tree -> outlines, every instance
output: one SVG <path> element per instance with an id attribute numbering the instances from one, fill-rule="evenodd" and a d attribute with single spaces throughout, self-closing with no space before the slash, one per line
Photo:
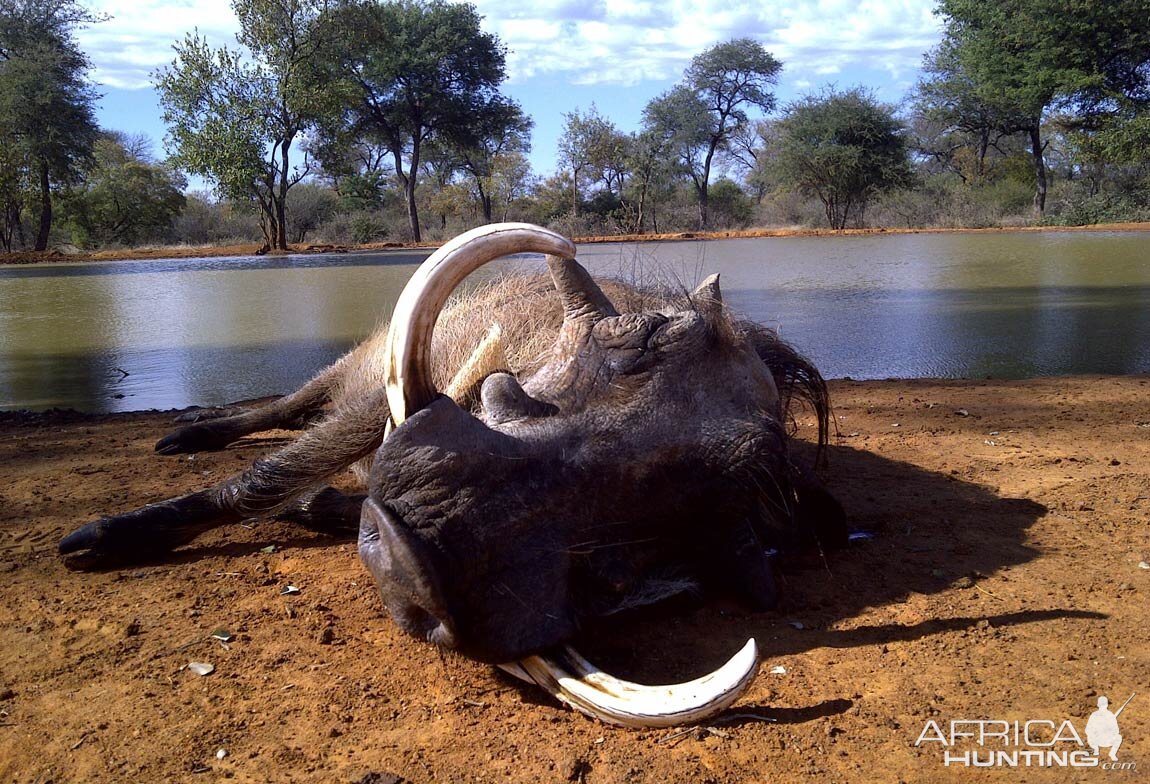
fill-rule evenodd
<path id="1" fill-rule="evenodd" d="M 222 197 L 234 200 L 252 200 L 258 204 L 266 246 L 282 250 L 288 249 L 286 211 L 288 192 L 311 171 L 307 155 L 299 165 L 293 161 L 292 147 L 298 137 L 313 124 L 323 97 L 315 90 L 309 69 L 324 41 L 315 22 L 327 0 L 233 0 L 232 5 L 241 24 L 237 39 L 244 51 L 223 48 L 213 49 L 195 32 L 174 46 L 177 55 L 172 64 L 154 74 L 165 121 L 169 127 L 168 141 L 175 153 L 172 160 L 187 171 L 211 179 Z"/>
<path id="2" fill-rule="evenodd" d="M 296 243 L 304 243 L 308 234 L 317 229 L 336 212 L 340 197 L 334 191 L 315 182 L 305 181 L 291 189 L 288 199 L 286 215 L 289 238 Z"/>
<path id="3" fill-rule="evenodd" d="M 7 0 L 0 8 L 0 142 L 6 149 L 4 157 L 5 171 L 0 176 L 5 199 L 5 246 L 10 249 L 13 235 L 23 237 L 24 192 L 36 192 L 39 220 L 34 250 L 46 250 L 53 222 L 53 191 L 77 181 L 90 162 L 98 131 L 94 111 L 96 94 L 86 79 L 90 64 L 73 39 L 75 29 L 103 20 L 72 0 Z"/>
<path id="4" fill-rule="evenodd" d="M 323 17 L 324 24 L 339 41 L 317 72 L 320 88 L 332 97 L 336 119 L 325 131 L 342 133 L 346 138 L 365 139 L 386 146 L 393 158 L 395 175 L 403 191 L 413 240 L 421 240 L 416 194 L 424 146 L 431 141 L 458 149 L 473 148 L 492 113 L 505 111 L 507 102 L 496 90 L 505 77 L 505 51 L 495 36 L 481 31 L 479 15 L 471 4 L 451 4 L 441 0 L 396 0 L 387 3 L 376 0 L 350 0 L 330 9 Z"/>
<path id="5" fill-rule="evenodd" d="M 822 95 L 810 96 L 791 104 L 775 127 L 777 149 L 773 162 L 776 175 L 781 181 L 821 200 L 829 225 L 835 229 L 844 229 L 852 218 L 856 224 L 863 224 L 867 203 L 875 195 L 911 184 L 912 178 L 902 126 L 894 117 L 892 108 L 882 105 L 860 87 L 842 92 L 827 90 Z"/>
<path id="6" fill-rule="evenodd" d="M 754 212 L 754 202 L 734 181 L 724 177 L 717 180 L 711 187 L 711 202 L 712 218 L 716 226 L 725 229 L 735 229 L 744 227 L 750 223 Z"/>
<path id="7" fill-rule="evenodd" d="M 680 86 L 654 100 L 645 111 L 646 126 L 670 141 L 683 170 L 691 178 L 698 199 L 700 228 L 708 227 L 709 182 L 716 156 L 749 121 L 746 108 L 755 107 L 766 113 L 775 108 L 775 98 L 771 90 L 783 65 L 760 44 L 747 37 L 718 44 L 694 57 Z M 683 128 L 676 132 L 676 123 Z"/>
<path id="8" fill-rule="evenodd" d="M 681 85 L 651 100 L 643 110 L 643 133 L 648 151 L 657 151 L 665 160 L 664 166 L 675 175 L 687 178 L 693 186 L 697 199 L 701 205 L 701 195 L 706 188 L 709 170 L 704 167 L 712 139 L 710 120 L 705 103 L 692 91 Z M 703 220 L 700 206 L 700 225 Z"/>
<path id="9" fill-rule="evenodd" d="M 486 190 L 488 200 L 501 207 L 500 221 L 508 220 L 512 206 L 530 192 L 535 182 L 530 163 L 525 154 L 521 152 L 512 151 L 498 154 L 492 159 L 491 172 Z"/>
<path id="10" fill-rule="evenodd" d="M 650 219 L 654 231 L 658 233 L 658 220 L 656 211 L 652 207 L 653 201 L 652 196 L 661 189 L 665 190 L 675 168 L 666 161 L 667 140 L 659 134 L 651 130 L 644 130 L 633 135 L 628 145 L 629 154 L 627 165 L 631 172 L 629 184 L 629 202 L 634 206 L 634 216 L 631 231 L 640 234 L 644 233 L 646 221 Z"/>
<path id="11" fill-rule="evenodd" d="M 1029 130 L 1031 118 L 1006 101 L 1002 95 L 985 95 L 964 68 L 953 41 L 945 41 L 925 56 L 924 76 L 916 86 L 913 96 L 913 111 L 921 153 L 935 160 L 959 174 L 965 182 L 980 182 L 987 176 L 987 157 L 992 148 L 997 148 L 1003 138 Z M 961 154 L 965 150 L 973 151 L 973 170 L 965 161 L 971 156 Z"/>
<path id="12" fill-rule="evenodd" d="M 967 106 L 990 107 L 998 123 L 1004 115 L 1009 121 L 1005 127 L 1027 135 L 1034 168 L 1036 213 L 1045 211 L 1047 179 L 1041 123 L 1050 108 L 1070 109 L 1087 121 L 1132 103 L 1150 100 L 1150 0 L 1115 0 L 1105 3 L 1016 0 L 988 3 L 977 0 L 941 0 L 937 11 L 946 17 L 943 41 L 935 58 L 939 67 L 932 80 L 946 92 L 958 81 Z M 961 113 L 968 110 L 961 104 L 956 107 Z"/>
<path id="13" fill-rule="evenodd" d="M 185 181 L 169 168 L 157 164 L 146 156 L 146 145 L 139 140 L 116 132 L 105 132 L 97 142 L 94 151 L 94 164 L 81 186 L 71 192 L 64 203 L 64 212 L 72 231 L 74 242 L 83 247 L 111 244 L 132 245 L 166 236 L 185 204 L 182 188 Z"/>
<path id="14" fill-rule="evenodd" d="M 511 160 L 508 156 L 518 156 L 518 160 L 527 160 L 522 156 L 531 149 L 530 135 L 534 122 L 524 114 L 521 108 L 515 101 L 497 95 L 492 100 L 489 110 L 477 119 L 477 127 L 457 153 L 462 168 L 473 180 L 475 192 L 486 224 L 493 221 L 493 204 L 499 185 L 494 181 L 500 172 L 505 173 L 509 171 L 505 162 Z"/>
<path id="15" fill-rule="evenodd" d="M 579 109 L 564 115 L 564 130 L 559 141 L 559 159 L 571 173 L 571 214 L 578 214 L 583 197 L 580 185 L 584 179 L 605 179 L 609 191 L 614 180 L 610 173 L 617 169 L 616 162 L 622 162 L 625 154 L 623 136 L 613 124 L 599 113 L 594 103 L 586 113 L 581 113 Z"/>

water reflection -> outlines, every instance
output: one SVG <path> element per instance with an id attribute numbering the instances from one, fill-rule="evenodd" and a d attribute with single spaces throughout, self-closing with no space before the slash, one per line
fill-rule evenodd
<path id="1" fill-rule="evenodd" d="M 289 392 L 299 385 L 301 378 L 335 360 L 351 346 L 351 342 L 313 341 L 279 343 L 251 346 L 172 348 L 45 357 L 40 355 L 4 354 L 0 371 L 11 383 L 4 384 L 5 397 L 23 401 L 21 408 L 70 407 L 83 410 L 128 411 L 150 408 L 166 409 L 186 406 L 191 399 L 210 406 L 252 397 L 252 378 L 260 378 L 259 395 Z"/>
<path id="2" fill-rule="evenodd" d="M 1150 265 L 1146 257 L 1147 234 L 1119 232 L 1092 234 L 901 235 L 836 238 L 798 238 L 585 246 L 579 256 L 596 274 L 691 287 L 709 272 L 720 271 L 726 300 L 736 310 L 773 327 L 811 356 L 828 377 L 1019 377 L 1056 374 L 1150 372 Z M 388 316 L 404 283 L 427 251 L 382 254 L 70 264 L 0 268 L 0 409 L 71 406 L 96 412 L 219 403 L 292 390 Z M 538 261 L 508 266 L 540 268 Z"/>

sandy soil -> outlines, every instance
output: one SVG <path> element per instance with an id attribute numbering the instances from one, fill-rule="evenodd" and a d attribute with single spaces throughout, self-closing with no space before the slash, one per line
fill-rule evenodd
<path id="1" fill-rule="evenodd" d="M 1150 231 L 1150 222 L 1066 227 L 1032 226 L 970 229 L 952 228 L 879 228 L 837 230 L 804 228 L 763 228 L 742 230 L 625 235 L 610 235 L 575 237 L 577 243 L 643 242 L 712 239 L 814 236 L 841 236 L 889 234 L 944 233 L 975 233 L 1057 231 L 1091 232 L 1096 231 Z M 42 252 L 24 251 L 0 254 L 0 264 L 31 264 L 68 261 L 72 262 L 237 256 L 249 256 L 264 252 L 258 243 L 218 246 L 200 246 L 144 247 L 138 248 L 66 253 L 56 250 Z M 383 242 L 359 245 L 293 244 L 290 252 L 294 254 L 359 252 L 407 248 L 436 248 L 440 243 L 428 242 L 409 244 Z"/>
<path id="2" fill-rule="evenodd" d="M 583 646 L 594 659 L 635 680 L 685 678 L 719 662 L 753 634 L 764 652 L 764 669 L 740 704 L 705 728 L 634 732 L 599 725 L 484 667 L 411 640 L 385 618 L 351 542 L 320 537 L 282 522 L 220 530 L 154 566 L 90 574 L 68 573 L 53 554 L 59 536 L 88 519 L 202 486 L 238 469 L 285 436 L 272 433 L 219 453 L 177 458 L 155 457 L 150 445 L 168 426 L 170 414 L 0 416 L 0 780 L 7 782 L 278 782 L 492 781 L 507 782 L 721 782 L 815 780 L 824 782 L 1145 781 L 1150 767 L 1150 571 L 1138 565 L 1150 558 L 1150 377 L 1048 379 L 1019 382 L 835 382 L 839 430 L 826 475 L 857 527 L 876 531 L 876 537 L 789 571 L 783 607 L 759 615 L 722 601 L 690 603 L 590 632 Z M 1070 721 L 1081 735 L 1099 694 L 1118 704 L 1139 692 L 1121 718 L 1123 771 L 944 767 L 939 743 L 915 744 L 927 722 L 966 719 Z M 202 677 L 185 668 L 192 661 L 212 663 L 216 671 Z M 209 636 L 222 627 L 235 637 L 226 647 Z M 300 587 L 298 595 L 280 595 L 287 583 Z M 979 748 L 960 739 L 957 753 Z"/>

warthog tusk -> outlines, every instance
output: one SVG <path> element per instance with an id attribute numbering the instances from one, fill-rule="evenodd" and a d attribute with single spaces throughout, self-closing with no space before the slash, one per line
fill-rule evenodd
<path id="1" fill-rule="evenodd" d="M 431 379 L 430 358 L 432 332 L 437 319 L 451 293 L 469 274 L 490 261 L 516 253 L 540 253 L 573 259 L 576 252 L 574 244 L 560 235 L 540 227 L 521 223 L 504 223 L 485 226 L 461 234 L 441 247 L 418 268 L 400 295 L 393 314 L 387 340 L 388 349 L 386 391 L 392 419 L 398 426 L 412 413 L 427 405 L 438 394 Z"/>
<path id="2" fill-rule="evenodd" d="M 710 674 L 685 683 L 655 686 L 635 684 L 614 677 L 594 666 L 569 646 L 563 646 L 558 654 L 532 656 L 501 667 L 511 675 L 537 683 L 558 699 L 576 710 L 608 723 L 636 728 L 658 728 L 700 722 L 726 709 L 745 692 L 756 675 L 759 663 L 757 647 L 753 637 L 724 665 Z"/>
<path id="3" fill-rule="evenodd" d="M 507 368 L 509 363 L 506 357 L 502 341 L 502 327 L 498 324 L 494 324 L 458 370 L 444 391 L 445 394 L 459 404 L 464 405 L 469 392 L 494 371 Z"/>

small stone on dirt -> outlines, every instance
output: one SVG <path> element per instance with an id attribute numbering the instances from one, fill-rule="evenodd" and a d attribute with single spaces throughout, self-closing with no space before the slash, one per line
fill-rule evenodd
<path id="1" fill-rule="evenodd" d="M 404 780 L 403 778 L 395 774 L 387 772 L 370 772 L 355 780 L 353 784 L 403 784 Z"/>
<path id="2" fill-rule="evenodd" d="M 954 581 L 954 587 L 962 589 L 967 589 L 974 586 L 974 580 L 968 576 L 963 576 Z"/>
<path id="3" fill-rule="evenodd" d="M 197 662 L 190 662 L 187 666 L 188 669 L 197 675 L 204 676 L 208 675 L 215 670 L 215 666 L 209 663 Z"/>
<path id="4" fill-rule="evenodd" d="M 962 417 L 968 417 L 970 416 L 969 412 L 965 409 L 959 409 L 955 411 L 955 415 Z"/>
<path id="5" fill-rule="evenodd" d="M 331 645 L 334 639 L 334 632 L 331 626 L 323 628 L 318 637 L 318 643 L 322 645 Z"/>

